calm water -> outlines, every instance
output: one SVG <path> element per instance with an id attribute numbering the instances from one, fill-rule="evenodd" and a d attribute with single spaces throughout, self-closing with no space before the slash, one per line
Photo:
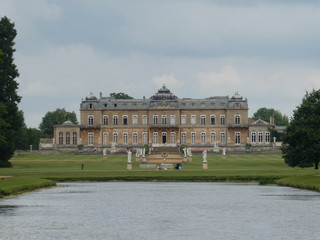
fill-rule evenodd
<path id="1" fill-rule="evenodd" d="M 320 193 L 275 186 L 261 186 L 251 183 L 242 184 L 226 183 L 179 183 L 139 182 L 116 182 L 94 183 L 61 183 L 58 187 L 30 193 L 7 199 L 0 199 L 0 239 L 42 239 L 83 239 L 87 240 L 96 239 L 164 239 L 168 240 L 175 239 L 241 239 L 245 240 L 252 239 L 267 240 L 286 239 L 320 239 Z"/>

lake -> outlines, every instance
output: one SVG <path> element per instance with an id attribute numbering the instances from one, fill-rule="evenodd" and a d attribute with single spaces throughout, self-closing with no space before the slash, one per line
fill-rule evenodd
<path id="1" fill-rule="evenodd" d="M 71 182 L 69 183 L 59 183 L 57 187 L 32 192 L 9 198 L 0 199 L 0 239 L 37 239 L 41 240 L 62 239 L 83 239 L 87 240 L 96 239 L 118 239 L 122 240 L 129 239 L 164 239 L 168 240 L 175 239 L 235 239 L 240 240 L 257 239 L 261 240 L 294 239 L 320 239 L 319 227 L 320 219 L 320 193 L 276 186 L 262 186 L 252 183 L 172 182 Z"/>

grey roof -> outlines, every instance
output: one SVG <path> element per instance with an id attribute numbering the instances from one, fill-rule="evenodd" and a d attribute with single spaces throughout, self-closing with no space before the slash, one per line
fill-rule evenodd
<path id="1" fill-rule="evenodd" d="M 261 119 L 259 119 L 250 124 L 251 125 L 261 126 L 268 125 L 273 125 Z"/>

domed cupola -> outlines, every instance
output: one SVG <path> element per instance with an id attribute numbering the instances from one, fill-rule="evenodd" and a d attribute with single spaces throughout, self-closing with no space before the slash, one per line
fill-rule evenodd
<path id="1" fill-rule="evenodd" d="M 153 100 L 157 101 L 160 100 L 176 100 L 179 98 L 172 93 L 170 91 L 164 84 L 162 87 L 162 88 L 159 89 L 157 93 L 156 92 L 153 96 L 152 95 L 150 99 Z"/>
<path id="2" fill-rule="evenodd" d="M 89 93 L 91 94 L 84 99 L 86 100 L 93 101 L 98 99 L 93 95 L 93 93 L 92 92 Z"/>

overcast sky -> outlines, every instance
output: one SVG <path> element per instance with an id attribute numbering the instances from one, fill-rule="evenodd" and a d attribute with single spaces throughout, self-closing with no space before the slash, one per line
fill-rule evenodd
<path id="1" fill-rule="evenodd" d="M 300 104 L 305 92 L 320 88 L 320 1 L 315 0 L 160 0 L 29 0 L 0 0 L 0 17 L 6 16 L 14 22 L 17 30 L 15 61 L 20 73 L 19 82 L 19 94 L 23 97 L 19 108 L 24 111 L 27 127 L 38 127 L 46 112 L 61 108 L 78 113 L 81 100 L 93 92 L 97 97 L 101 91 L 105 97 L 114 92 L 124 92 L 136 98 L 150 97 L 164 84 L 179 97 L 204 98 L 212 96 L 231 96 L 237 91 L 249 101 L 249 117 L 260 107 L 274 108 L 291 117 L 294 109 Z"/>

